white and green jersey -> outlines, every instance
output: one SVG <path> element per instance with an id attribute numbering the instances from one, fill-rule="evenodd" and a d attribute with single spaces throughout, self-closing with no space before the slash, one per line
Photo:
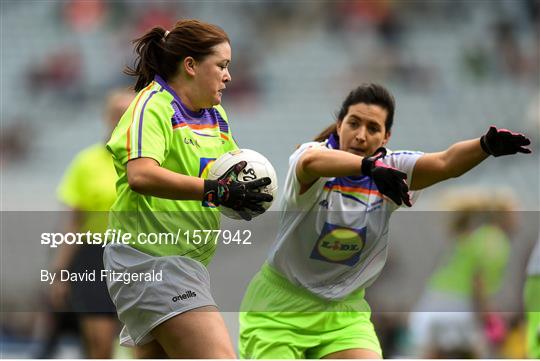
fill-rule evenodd
<path id="1" fill-rule="evenodd" d="M 540 277 L 540 236 L 539 234 L 539 238 L 537 241 L 533 251 L 530 257 L 527 269 L 527 273 L 529 276 L 534 275 L 539 275 Z"/>
<path id="2" fill-rule="evenodd" d="M 178 96 L 161 77 L 156 76 L 154 81 L 140 91 L 116 127 L 106 148 L 113 154 L 114 163 L 119 179 L 116 186 L 118 198 L 111 209 L 109 228 L 131 233 L 134 240 L 140 233 L 157 233 L 174 235 L 174 243 L 169 240 L 155 244 L 134 242 L 132 246 L 146 253 L 157 256 L 178 255 L 187 256 L 207 265 L 215 251 L 215 242 L 208 240 L 198 245 L 187 241 L 193 230 L 214 230 L 220 228 L 220 215 L 218 210 L 200 201 L 185 200 L 181 201 L 159 198 L 134 192 L 129 186 L 127 180 L 126 164 L 129 160 L 144 157 L 155 159 L 163 168 L 189 176 L 205 178 L 213 161 L 223 154 L 238 148 L 232 136 L 225 111 L 219 106 L 194 112 L 185 107 Z"/>
<path id="3" fill-rule="evenodd" d="M 391 213 L 399 207 L 382 196 L 370 176 L 347 177 L 320 178 L 305 193 L 300 194 L 300 184 L 296 176 L 296 164 L 306 150 L 312 147 L 337 148 L 336 142 L 332 137 L 324 143 L 311 142 L 302 145 L 289 159 L 289 167 L 280 208 L 283 212 L 276 241 L 271 250 L 268 261 L 271 266 L 295 285 L 303 287 L 315 294 L 326 299 L 340 299 L 359 289 L 369 286 L 380 273 L 386 261 L 388 224 Z M 421 156 L 420 152 L 401 151 L 390 153 L 380 161 L 404 172 L 410 181 L 416 160 Z M 413 202 L 417 197 L 417 192 L 410 192 Z"/>

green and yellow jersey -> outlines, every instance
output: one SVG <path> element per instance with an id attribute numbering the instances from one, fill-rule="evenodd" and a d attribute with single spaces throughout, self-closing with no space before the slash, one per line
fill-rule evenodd
<path id="1" fill-rule="evenodd" d="M 116 198 L 115 184 L 117 177 L 113 164 L 112 157 L 105 147 L 105 145 L 100 143 L 89 147 L 77 154 L 66 171 L 60 184 L 57 191 L 58 197 L 64 204 L 76 210 L 84 212 L 80 232 L 84 232 L 103 233 L 107 228 L 107 213 L 114 202 Z"/>
<path id="2" fill-rule="evenodd" d="M 129 160 L 146 157 L 156 160 L 163 168 L 189 176 L 205 178 L 213 161 L 224 153 L 238 148 L 232 136 L 225 111 L 219 106 L 194 112 L 185 107 L 178 96 L 161 77 L 156 76 L 155 80 L 142 90 L 138 94 L 116 127 L 107 146 L 113 157 L 115 167 L 119 177 L 116 187 L 118 197 L 111 209 L 109 228 L 130 233 L 133 239 L 132 246 L 141 251 L 156 256 L 181 255 L 195 259 L 206 265 L 214 254 L 216 245 L 212 238 L 197 245 L 187 239 L 193 230 L 217 230 L 220 226 L 220 215 L 218 210 L 200 201 L 185 200 L 181 201 L 166 199 L 140 194 L 130 189 L 127 179 L 126 164 Z M 137 242 L 140 233 L 157 233 L 174 235 L 174 242 L 169 241 L 152 244 L 148 242 Z"/>
<path id="3" fill-rule="evenodd" d="M 484 283 L 488 294 L 494 294 L 500 289 L 510 252 L 510 246 L 508 237 L 500 228 L 488 224 L 480 227 L 471 233 L 458 238 L 452 252 L 446 259 L 443 266 L 433 274 L 429 282 L 429 289 L 468 297 L 472 297 L 474 284 L 473 285 L 475 275 L 479 275 Z"/>

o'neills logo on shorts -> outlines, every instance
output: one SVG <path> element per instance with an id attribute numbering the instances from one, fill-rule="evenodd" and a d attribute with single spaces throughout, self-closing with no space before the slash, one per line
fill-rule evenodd
<path id="1" fill-rule="evenodd" d="M 197 296 L 198 295 L 194 292 L 190 290 L 189 290 L 186 292 L 173 297 L 171 301 L 176 302 L 180 300 L 185 300 L 189 298 L 193 298 Z"/>

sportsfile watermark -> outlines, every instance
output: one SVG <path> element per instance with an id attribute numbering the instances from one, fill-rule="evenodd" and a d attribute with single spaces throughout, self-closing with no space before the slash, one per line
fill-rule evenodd
<path id="1" fill-rule="evenodd" d="M 221 230 L 188 230 L 178 229 L 176 233 L 170 232 L 142 232 L 135 235 L 118 229 L 107 229 L 104 233 L 82 232 L 70 232 L 66 233 L 56 232 L 47 232 L 41 233 L 40 243 L 54 249 L 63 244 L 70 245 L 100 245 L 104 247 L 108 244 L 120 244 L 129 245 L 134 244 L 147 245 L 173 245 L 186 244 L 190 245 L 223 244 L 252 245 L 252 231 L 248 229 L 239 230 L 231 230 L 225 229 Z"/>
<path id="2" fill-rule="evenodd" d="M 51 271 L 44 269 L 40 269 L 40 281 L 45 282 L 51 285 L 55 282 L 94 282 L 98 281 L 117 282 L 121 282 L 124 284 L 129 284 L 135 282 L 162 282 L 163 278 L 163 270 L 152 270 L 148 272 L 118 272 L 106 269 L 96 270 L 86 270 L 83 272 L 74 272 L 67 269 L 64 269 L 56 271 Z"/>
<path id="3" fill-rule="evenodd" d="M 461 226 L 461 214 L 454 212 L 396 211 L 389 222 L 387 243 L 377 240 L 358 213 L 320 212 L 321 222 L 314 224 L 313 229 L 291 234 L 284 233 L 282 212 L 269 211 L 249 222 L 222 218 L 219 222 L 208 224 L 202 222 L 198 229 L 189 229 L 184 225 L 205 217 L 203 213 L 175 212 L 142 215 L 122 213 L 114 226 L 109 225 L 107 214 L 94 213 L 91 217 L 104 222 L 82 225 L 95 232 L 68 233 L 74 229 L 62 227 L 70 218 L 69 212 L 2 212 L 0 265 L 1 301 L 3 309 L 9 311 L 34 311 L 48 309 L 43 295 L 64 286 L 92 293 L 102 281 L 134 285 L 145 283 L 165 283 L 175 272 L 159 267 L 138 268 L 126 270 L 103 267 L 103 252 L 109 251 L 104 245 L 120 244 L 126 255 L 131 248 L 128 243 L 137 251 L 159 252 L 178 255 L 201 255 L 200 259 L 206 261 L 214 298 L 222 311 L 235 312 L 240 310 L 248 286 L 266 264 L 270 264 L 276 269 L 283 260 L 300 272 L 312 265 L 315 276 L 306 275 L 303 281 L 316 290 L 325 290 L 326 277 L 341 276 L 347 282 L 372 271 L 373 267 L 383 266 L 380 276 L 366 289 L 366 299 L 374 312 L 408 312 L 415 310 L 434 312 L 456 312 L 454 305 L 435 300 L 435 306 L 426 305 L 431 279 L 447 269 L 448 281 L 464 280 L 459 290 L 463 294 L 473 289 L 467 275 L 477 265 L 487 272 L 493 266 L 489 287 L 499 289 L 488 297 L 494 310 L 502 312 L 519 312 L 523 307 L 524 282 L 537 268 L 531 258 L 532 250 L 538 238 L 538 211 L 500 214 L 505 226 L 512 220 L 516 222 L 514 230 L 508 233 L 481 231 L 471 240 L 481 245 L 465 249 L 474 253 L 464 256 L 454 251 L 461 244 L 451 228 Z M 56 262 L 65 244 L 73 244 L 69 251 L 75 251 L 71 267 Z M 301 311 L 305 305 L 285 304 L 286 310 L 263 301 L 256 310 Z M 338 217 L 353 222 L 359 222 L 360 226 L 336 227 Z M 279 246 L 279 239 L 286 236 L 295 237 L 296 241 Z M 330 278 L 328 290 L 338 289 Z M 186 294 L 185 300 L 180 297 L 179 302 L 197 299 Z M 506 245 L 498 246 L 499 235 Z M 146 246 L 137 247 L 137 242 L 147 242 Z M 453 266 L 468 261 L 466 267 Z M 484 214 L 480 212 L 478 218 L 482 223 Z M 540 305 L 537 301 L 534 306 L 538 312 Z M 76 305 L 74 311 L 85 311 Z M 475 229 L 482 224 L 471 223 Z M 369 259 L 380 255 L 376 262 Z M 274 284 L 273 288 L 279 293 L 279 287 Z M 188 290 L 179 290 L 180 296 Z M 100 266 L 93 265 L 96 258 Z"/>

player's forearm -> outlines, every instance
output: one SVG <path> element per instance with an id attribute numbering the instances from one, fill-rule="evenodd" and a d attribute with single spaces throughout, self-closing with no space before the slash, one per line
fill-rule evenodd
<path id="1" fill-rule="evenodd" d="M 445 165 L 444 171 L 447 179 L 448 178 L 458 177 L 475 167 L 489 156 L 482 149 L 480 145 L 480 138 L 458 142 L 449 147 L 444 153 Z"/>
<path id="2" fill-rule="evenodd" d="M 169 199 L 180 200 L 202 200 L 204 191 L 204 180 L 200 178 L 183 175 L 166 169 L 158 165 L 155 161 L 149 159 L 142 162 L 139 160 L 129 162 L 127 166 L 128 181 L 130 188 L 136 192 L 146 195 Z"/>
<path id="3" fill-rule="evenodd" d="M 417 190 L 425 188 L 442 181 L 460 176 L 477 165 L 489 156 L 481 149 L 479 138 L 456 143 L 444 151 L 435 153 L 427 153 L 423 155 L 417 160 L 414 170 L 410 190 Z"/>
<path id="4" fill-rule="evenodd" d="M 300 160 L 298 164 L 297 171 L 300 179 L 302 174 L 305 178 L 314 180 L 321 177 L 337 177 L 357 175 L 361 175 L 361 166 L 363 158 L 354 154 L 338 150 L 313 150 L 305 153 Z"/>

